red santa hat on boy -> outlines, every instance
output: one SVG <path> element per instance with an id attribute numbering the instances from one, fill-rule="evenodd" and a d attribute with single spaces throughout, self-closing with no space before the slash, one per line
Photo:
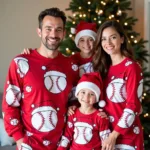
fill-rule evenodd
<path id="1" fill-rule="evenodd" d="M 99 102 L 99 105 L 101 107 L 105 107 L 106 103 L 104 100 L 100 100 L 100 102 L 99 99 L 103 99 L 103 84 L 102 79 L 99 73 L 97 72 L 90 72 L 92 73 L 87 73 L 83 74 L 77 85 L 75 93 L 76 98 L 78 93 L 78 92 L 83 89 L 85 89 L 83 88 L 91 90 L 95 93 L 96 97 L 96 102 Z"/>
<path id="2" fill-rule="evenodd" d="M 71 32 L 72 34 L 76 34 L 75 39 L 75 43 L 78 48 L 78 43 L 79 39 L 83 36 L 89 36 L 93 38 L 94 40 L 95 41 L 97 33 L 96 34 L 97 30 L 96 27 L 96 23 L 90 23 L 83 21 L 82 21 L 77 25 L 76 29 L 72 28 L 71 27 Z"/>

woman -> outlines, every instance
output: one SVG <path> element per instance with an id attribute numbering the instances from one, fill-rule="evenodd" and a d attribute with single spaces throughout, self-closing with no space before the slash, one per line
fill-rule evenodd
<path id="1" fill-rule="evenodd" d="M 93 65 L 94 71 L 99 71 L 103 78 L 105 86 L 106 95 L 105 99 L 107 104 L 106 103 L 105 109 L 109 116 L 112 132 L 107 139 L 103 142 L 103 146 L 102 150 L 112 150 L 115 144 L 115 149 L 124 150 L 143 150 L 143 137 L 142 128 L 139 117 L 141 106 L 141 102 L 140 104 L 142 94 L 143 86 L 143 79 L 141 67 L 139 65 L 133 58 L 133 54 L 132 50 L 128 48 L 128 40 L 123 29 L 120 24 L 116 21 L 109 20 L 103 23 L 100 27 L 98 31 L 97 36 L 95 47 L 95 53 L 93 57 Z"/>

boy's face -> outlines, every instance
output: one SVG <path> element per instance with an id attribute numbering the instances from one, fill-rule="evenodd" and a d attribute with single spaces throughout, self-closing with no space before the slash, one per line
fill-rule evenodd
<path id="1" fill-rule="evenodd" d="M 94 104 L 95 102 L 96 104 L 96 97 L 95 93 L 91 90 L 85 88 L 85 89 L 80 90 L 77 96 L 78 100 L 82 107 L 83 106 L 90 106 Z"/>
<path id="2" fill-rule="evenodd" d="M 79 40 L 78 44 L 78 48 L 80 49 L 82 54 L 89 55 L 91 55 L 93 53 L 94 39 L 92 37 L 88 36 L 82 36 Z"/>

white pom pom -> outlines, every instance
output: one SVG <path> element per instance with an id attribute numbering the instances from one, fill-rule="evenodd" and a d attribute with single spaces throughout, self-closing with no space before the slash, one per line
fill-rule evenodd
<path id="1" fill-rule="evenodd" d="M 75 28 L 71 28 L 71 33 L 74 34 L 76 33 L 76 29 Z"/>
<path id="2" fill-rule="evenodd" d="M 99 107 L 105 107 L 106 103 L 104 100 L 100 100 L 99 105 Z"/>

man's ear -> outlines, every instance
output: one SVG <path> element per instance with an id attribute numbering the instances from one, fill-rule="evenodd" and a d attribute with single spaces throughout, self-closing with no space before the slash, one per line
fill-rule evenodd
<path id="1" fill-rule="evenodd" d="M 38 28 L 36 30 L 39 37 L 41 37 L 41 30 L 42 29 Z"/>

